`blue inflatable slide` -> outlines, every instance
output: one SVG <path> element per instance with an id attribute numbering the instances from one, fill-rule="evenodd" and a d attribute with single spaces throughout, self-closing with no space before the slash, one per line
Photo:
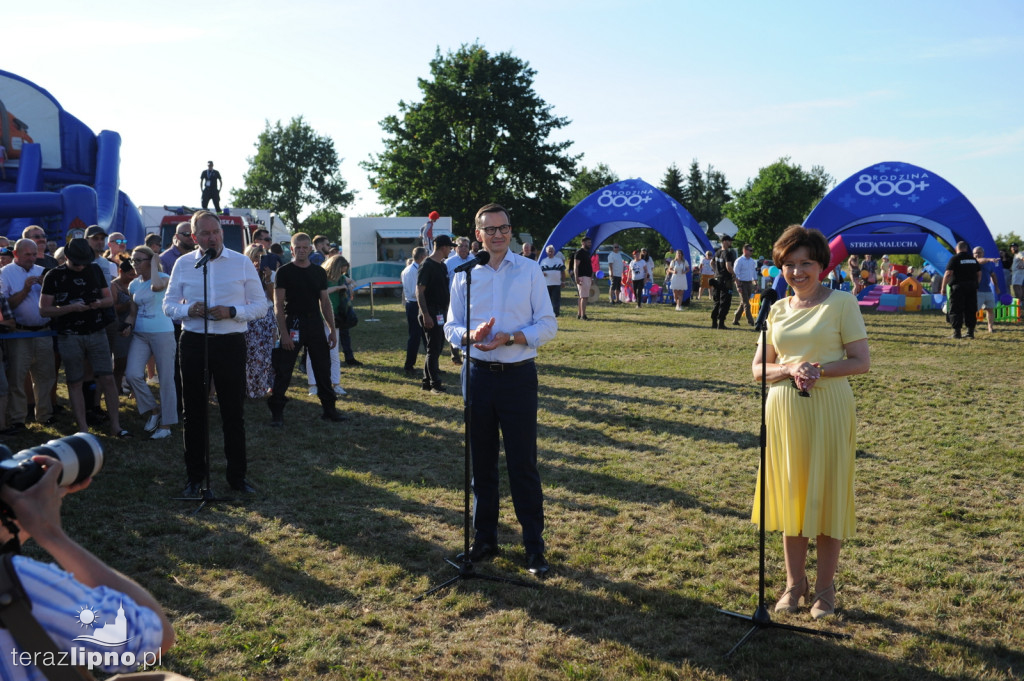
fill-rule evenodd
<path id="1" fill-rule="evenodd" d="M 108 232 L 120 232 L 126 236 L 130 248 L 142 243 L 145 235 L 139 212 L 132 202 L 119 188 L 120 136 L 115 132 L 105 130 L 96 135 L 86 125 L 65 111 L 49 92 L 16 75 L 0 70 L 0 142 L 3 164 L 0 174 L 0 233 L 14 242 L 26 226 L 34 224 L 42 226 L 49 237 L 63 247 L 68 230 L 96 224 Z"/>

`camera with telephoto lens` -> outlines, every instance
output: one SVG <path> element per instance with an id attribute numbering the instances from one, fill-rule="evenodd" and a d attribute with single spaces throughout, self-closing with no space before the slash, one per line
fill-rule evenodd
<path id="1" fill-rule="evenodd" d="M 21 491 L 26 490 L 37 482 L 45 473 L 43 467 L 31 459 L 35 455 L 48 455 L 61 462 L 62 468 L 57 485 L 64 487 L 85 481 L 100 471 L 103 463 L 103 452 L 101 444 L 94 435 L 85 432 L 50 441 L 45 444 L 21 451 L 14 455 L 7 446 L 0 445 L 0 486 L 6 485 Z"/>

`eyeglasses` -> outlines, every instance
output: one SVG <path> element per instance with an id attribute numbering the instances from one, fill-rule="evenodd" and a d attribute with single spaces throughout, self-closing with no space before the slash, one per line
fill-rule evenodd
<path id="1" fill-rule="evenodd" d="M 271 237 L 267 236 L 269 237 L 261 237 L 256 240 L 267 242 L 271 242 L 272 241 Z"/>
<path id="2" fill-rule="evenodd" d="M 492 236 L 499 231 L 502 234 L 507 234 L 511 231 L 512 227 L 509 223 L 497 226 L 488 226 L 483 228 L 484 233 L 490 236 Z"/>
<path id="3" fill-rule="evenodd" d="M 111 242 L 121 245 L 125 245 L 127 244 L 127 240 L 125 239 L 115 239 Z"/>
<path id="4" fill-rule="evenodd" d="M 179 236 L 191 236 L 191 232 L 176 232 L 176 235 Z"/>
<path id="5" fill-rule="evenodd" d="M 152 258 L 131 258 L 131 262 L 135 264 L 140 264 L 145 262 L 149 262 Z"/>

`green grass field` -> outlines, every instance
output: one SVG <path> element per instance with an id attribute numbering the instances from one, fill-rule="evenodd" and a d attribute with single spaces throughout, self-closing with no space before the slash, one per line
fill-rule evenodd
<path id="1" fill-rule="evenodd" d="M 131 444 L 107 439 L 107 465 L 88 491 L 67 499 L 64 518 L 71 534 L 117 568 L 139 579 L 168 608 L 180 642 L 164 659 L 165 667 L 202 679 L 1020 679 L 1024 674 L 1024 541 L 1022 416 L 1024 325 L 1003 325 L 973 341 L 953 341 L 939 313 L 867 315 L 872 372 L 852 380 L 859 413 L 857 477 L 858 535 L 844 546 L 837 582 L 839 615 L 826 623 L 812 622 L 806 611 L 775 620 L 848 633 L 844 642 L 774 630 L 761 632 L 729 660 L 723 656 L 749 627 L 716 612 L 719 607 L 751 614 L 757 603 L 757 530 L 748 520 L 758 459 L 759 389 L 749 374 L 756 335 L 747 326 L 712 331 L 706 301 L 678 313 L 670 307 L 591 306 L 589 323 L 577 321 L 567 292 L 557 338 L 540 352 L 540 454 L 552 575 L 536 590 L 470 580 L 419 603 L 412 599 L 454 572 L 443 560 L 462 547 L 463 423 L 456 375 L 446 358 L 448 395 L 429 395 L 401 373 L 406 330 L 400 302 L 377 297 L 377 324 L 364 321 L 351 333 L 362 367 L 343 371 L 347 424 L 326 424 L 297 374 L 283 432 L 270 429 L 267 406 L 252 401 L 247 412 L 250 479 L 262 492 L 244 505 L 217 505 L 192 516 L 193 505 L 172 501 L 185 484 L 179 439 L 144 441 L 133 403 L 124 422 L 140 436 Z M 480 571 L 529 580 L 507 489 L 500 518 L 504 554 Z M 780 537 L 768 536 L 767 601 L 772 605 L 784 584 Z M 213 411 L 213 487 L 225 490 L 219 421 Z M 66 416 L 55 428 L 22 436 L 11 447 L 30 446 L 69 429 Z"/>

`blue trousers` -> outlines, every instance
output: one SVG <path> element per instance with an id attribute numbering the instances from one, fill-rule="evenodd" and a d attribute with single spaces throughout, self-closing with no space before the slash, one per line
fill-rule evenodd
<path id="1" fill-rule="evenodd" d="M 523 543 L 527 553 L 542 553 L 544 549 L 543 532 L 544 527 L 542 487 L 537 465 L 537 428 L 538 386 L 536 366 L 533 362 L 513 367 L 505 367 L 503 371 L 493 371 L 472 362 L 468 366 L 471 397 L 471 433 L 470 444 L 473 474 L 474 510 L 474 526 L 477 540 L 497 545 L 497 532 L 499 509 L 499 431 L 503 439 L 512 500 L 516 515 L 522 529 Z"/>

